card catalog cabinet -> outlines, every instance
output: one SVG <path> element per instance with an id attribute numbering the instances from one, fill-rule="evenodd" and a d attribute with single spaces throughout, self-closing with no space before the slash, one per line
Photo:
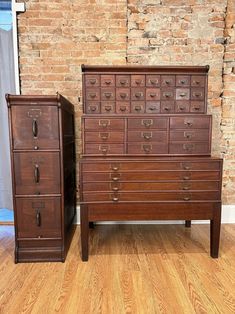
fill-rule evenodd
<path id="1" fill-rule="evenodd" d="M 14 213 L 15 227 L 15 262 L 56 261 L 64 261 L 69 241 L 70 228 L 75 214 L 76 208 L 75 156 L 74 135 L 74 109 L 72 104 L 58 93 L 54 96 L 24 96 L 6 95 L 9 112 L 12 172 L 13 182 Z"/>
<path id="2" fill-rule="evenodd" d="M 186 221 L 186 226 L 190 226 L 192 219 L 199 220 L 206 219 L 210 220 L 211 257 L 218 257 L 220 228 L 222 159 L 211 157 L 211 134 L 212 116 L 206 114 L 207 108 L 207 82 L 208 66 L 183 67 L 179 66 L 163 66 L 159 67 L 151 66 L 82 66 L 83 76 L 82 152 L 80 160 L 81 194 L 80 200 L 81 210 L 81 233 L 82 257 L 84 261 L 88 260 L 88 250 L 89 222 L 101 221 L 142 220 L 163 220 L 182 219 Z"/>

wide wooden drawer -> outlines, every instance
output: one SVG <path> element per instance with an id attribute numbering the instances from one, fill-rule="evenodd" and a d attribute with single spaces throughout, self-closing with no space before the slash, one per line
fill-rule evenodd
<path id="1" fill-rule="evenodd" d="M 149 131 L 145 130 L 147 131 L 128 131 L 128 141 L 131 142 L 139 142 L 143 141 L 148 142 L 153 142 L 157 143 L 158 142 L 167 142 L 167 132 L 165 131 Z"/>
<path id="2" fill-rule="evenodd" d="M 16 204 L 17 226 L 17 238 L 48 238 L 61 237 L 61 197 L 37 198 L 16 198 Z"/>
<path id="3" fill-rule="evenodd" d="M 170 133 L 170 140 L 171 142 L 178 141 L 209 141 L 209 130 L 207 129 L 200 129 L 198 130 L 171 130 Z"/>
<path id="4" fill-rule="evenodd" d="M 202 154 L 209 155 L 210 153 L 210 146 L 208 141 L 206 142 L 187 142 L 189 143 L 182 142 L 170 143 L 169 146 L 169 153 L 172 154 Z"/>
<path id="5" fill-rule="evenodd" d="M 59 149 L 59 129 L 58 106 L 31 106 L 11 106 L 12 123 L 12 127 L 13 149 Z"/>
<path id="6" fill-rule="evenodd" d="M 111 201 L 115 202 L 124 201 L 177 201 L 182 201 L 189 202 L 187 201 L 219 200 L 221 195 L 217 191 L 213 192 L 174 192 L 144 192 L 133 193 L 129 192 L 125 193 L 124 192 L 116 193 L 101 193 L 103 192 L 95 193 L 83 193 L 83 201 Z"/>
<path id="7" fill-rule="evenodd" d="M 113 143 L 111 142 L 123 143 L 124 139 L 124 133 L 122 132 L 117 132 L 111 131 L 107 132 L 103 132 L 87 131 L 84 136 L 85 142 L 86 143 L 94 142 L 101 143 L 99 142 L 104 142 Z"/>
<path id="8" fill-rule="evenodd" d="M 16 194 L 32 195 L 47 194 L 56 194 L 60 193 L 60 160 L 59 153 L 55 152 L 18 152 L 14 154 L 14 165 L 15 187 Z"/>
<path id="9" fill-rule="evenodd" d="M 101 155 L 114 154 L 124 154 L 124 145 L 122 144 L 85 144 L 84 153 L 87 154 Z"/>
<path id="10" fill-rule="evenodd" d="M 128 119 L 128 129 L 165 129 L 167 128 L 168 118 L 155 118 L 149 117 L 151 118 L 138 118 Z"/>
<path id="11" fill-rule="evenodd" d="M 115 119 L 107 118 L 86 118 L 88 119 L 84 119 L 84 126 L 85 130 L 96 130 L 94 131 L 101 130 L 123 130 L 124 128 L 125 122 L 124 124 L 124 119 L 119 119 L 113 118 Z"/>
<path id="12" fill-rule="evenodd" d="M 181 129 L 195 128 L 195 129 L 199 128 L 204 128 L 208 129 L 210 128 L 211 120 L 211 116 L 207 115 L 196 116 L 188 115 L 184 117 L 183 116 L 179 117 L 170 117 L 170 128 Z"/>
<path id="13" fill-rule="evenodd" d="M 155 143 L 128 143 L 128 147 L 127 150 L 128 154 L 167 154 L 168 152 L 168 150 L 167 143 L 159 143 L 153 142 Z"/>
<path id="14" fill-rule="evenodd" d="M 111 181 L 115 182 L 132 181 L 156 181 L 181 180 L 185 181 L 196 180 L 220 180 L 220 172 L 216 171 L 189 171 L 191 172 L 185 171 L 145 171 L 141 172 L 137 171 L 135 172 L 121 172 L 123 173 L 117 172 L 113 173 L 103 172 L 105 173 L 99 172 L 83 172 L 83 181 Z"/>
<path id="15" fill-rule="evenodd" d="M 173 161 L 157 160 L 156 162 L 152 161 L 137 161 L 123 162 L 119 160 L 115 161 L 99 162 L 82 162 L 82 167 L 83 171 L 102 171 L 106 172 L 115 171 L 135 171 L 140 170 L 138 171 L 153 170 L 189 170 L 220 170 L 221 162 L 217 160 L 213 160 L 209 158 L 202 162 L 200 157 L 192 162 L 191 160 Z"/>
<path id="16" fill-rule="evenodd" d="M 177 182 L 83 182 L 83 192 L 90 191 L 94 191 L 94 193 L 98 191 L 144 191 L 166 191 L 170 190 L 187 191 L 196 190 L 207 191 L 211 190 L 215 191 L 219 191 L 220 187 L 219 181 L 196 181 L 186 182 L 181 180 Z"/>

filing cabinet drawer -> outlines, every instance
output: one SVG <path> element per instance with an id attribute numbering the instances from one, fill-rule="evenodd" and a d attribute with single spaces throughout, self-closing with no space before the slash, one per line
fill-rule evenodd
<path id="1" fill-rule="evenodd" d="M 98 102 L 88 102 L 86 106 L 86 113 L 91 114 L 96 114 L 100 113 L 100 103 Z"/>
<path id="2" fill-rule="evenodd" d="M 86 76 L 85 74 L 85 83 L 86 87 L 96 87 L 100 86 L 100 75 L 91 75 L 87 74 Z"/>
<path id="3" fill-rule="evenodd" d="M 145 102 L 143 101 L 135 101 L 131 102 L 131 113 L 135 113 L 138 114 L 145 113 Z"/>
<path id="4" fill-rule="evenodd" d="M 182 117 L 184 116 L 178 117 L 170 117 L 170 128 L 178 129 L 193 128 L 198 129 L 202 128 L 209 129 L 211 124 L 211 116 L 209 115 L 201 115 L 200 117 L 198 116 L 188 116 Z"/>
<path id="5" fill-rule="evenodd" d="M 119 101 L 129 101 L 130 99 L 130 89 L 128 88 L 117 88 L 116 91 L 116 100 Z"/>
<path id="6" fill-rule="evenodd" d="M 209 155 L 210 153 L 210 147 L 208 142 L 190 142 L 188 143 L 177 142 L 173 143 L 170 143 L 169 146 L 169 153 L 172 154 L 202 154 Z"/>
<path id="7" fill-rule="evenodd" d="M 100 89 L 98 88 L 87 88 L 86 91 L 86 100 L 93 101 L 100 101 Z"/>
<path id="8" fill-rule="evenodd" d="M 170 133 L 170 140 L 171 142 L 176 141 L 209 141 L 209 131 L 208 129 L 204 129 L 194 130 L 190 129 L 192 130 L 171 130 Z"/>
<path id="9" fill-rule="evenodd" d="M 166 144 L 167 143 L 149 143 L 145 142 L 147 143 L 128 143 L 128 154 L 167 154 L 168 152 L 168 148 Z"/>
<path id="10" fill-rule="evenodd" d="M 114 87 L 115 85 L 115 75 L 101 75 L 101 87 Z"/>
<path id="11" fill-rule="evenodd" d="M 124 127 L 124 121 L 123 119 L 101 118 L 86 118 L 88 119 L 84 119 L 84 126 L 85 130 L 122 130 Z"/>
<path id="12" fill-rule="evenodd" d="M 138 118 L 128 119 L 128 129 L 166 129 L 167 127 L 168 118 L 149 118 L 145 117 L 147 118 Z"/>
<path id="13" fill-rule="evenodd" d="M 191 80 L 191 86 L 196 87 L 204 87 L 205 85 L 205 76 L 197 75 L 192 75 Z"/>
<path id="14" fill-rule="evenodd" d="M 101 144 L 85 144 L 85 154 L 97 155 L 120 154 L 124 154 L 124 145 L 122 144 L 107 144 L 103 143 Z"/>
<path id="15" fill-rule="evenodd" d="M 155 74 L 151 75 L 146 75 L 146 86 L 149 87 L 159 87 L 160 85 L 160 75 L 156 75 Z"/>
<path id="16" fill-rule="evenodd" d="M 147 101 L 146 104 L 146 113 L 155 114 L 160 113 L 160 101 Z"/>
<path id="17" fill-rule="evenodd" d="M 92 143 L 96 142 L 97 143 L 106 142 L 113 143 L 111 142 L 118 143 L 122 143 L 124 140 L 124 133 L 122 132 L 103 132 L 87 131 L 86 133 L 85 131 L 84 139 L 86 143 Z"/>
<path id="18" fill-rule="evenodd" d="M 101 88 L 101 100 L 104 101 L 114 101 L 115 99 L 115 89 L 113 88 Z"/>
<path id="19" fill-rule="evenodd" d="M 139 142 L 143 141 L 150 142 L 156 142 L 154 143 L 160 142 L 164 142 L 166 146 L 167 144 L 167 132 L 165 131 L 128 131 L 128 142 Z"/>
<path id="20" fill-rule="evenodd" d="M 145 75 L 131 75 L 131 86 L 134 87 L 145 86 Z"/>
<path id="21" fill-rule="evenodd" d="M 115 102 L 106 102 L 102 101 L 101 104 L 101 113 L 104 114 L 110 114 L 115 113 Z"/>
<path id="22" fill-rule="evenodd" d="M 131 88 L 131 100 L 134 101 L 140 101 L 145 100 L 145 88 Z"/>
<path id="23" fill-rule="evenodd" d="M 116 75 L 116 86 L 119 87 L 130 87 L 130 75 Z"/>

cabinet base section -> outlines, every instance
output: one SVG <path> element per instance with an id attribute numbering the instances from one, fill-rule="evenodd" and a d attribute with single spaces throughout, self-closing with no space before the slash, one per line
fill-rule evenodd
<path id="1" fill-rule="evenodd" d="M 26 239 L 22 240 L 17 240 L 15 250 L 15 263 L 24 262 L 64 262 L 66 253 L 63 244 L 61 240 L 49 240 Z"/>

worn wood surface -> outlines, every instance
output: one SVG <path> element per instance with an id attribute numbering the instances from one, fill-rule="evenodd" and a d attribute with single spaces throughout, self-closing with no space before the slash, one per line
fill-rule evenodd
<path id="1" fill-rule="evenodd" d="M 158 313 L 235 313 L 235 224 L 223 224 L 221 232 L 221 246 L 219 259 L 212 259 L 209 255 L 209 225 L 194 225 L 190 228 L 186 228 L 182 225 L 99 225 L 90 230 L 90 255 L 89 262 L 82 262 L 80 255 L 80 228 L 77 228 L 65 263 L 40 263 L 14 264 L 14 229 L 10 226 L 0 226 L 0 313 L 14 314 L 25 313 L 100 313 L 104 314 L 141 313 L 147 314 Z"/>

